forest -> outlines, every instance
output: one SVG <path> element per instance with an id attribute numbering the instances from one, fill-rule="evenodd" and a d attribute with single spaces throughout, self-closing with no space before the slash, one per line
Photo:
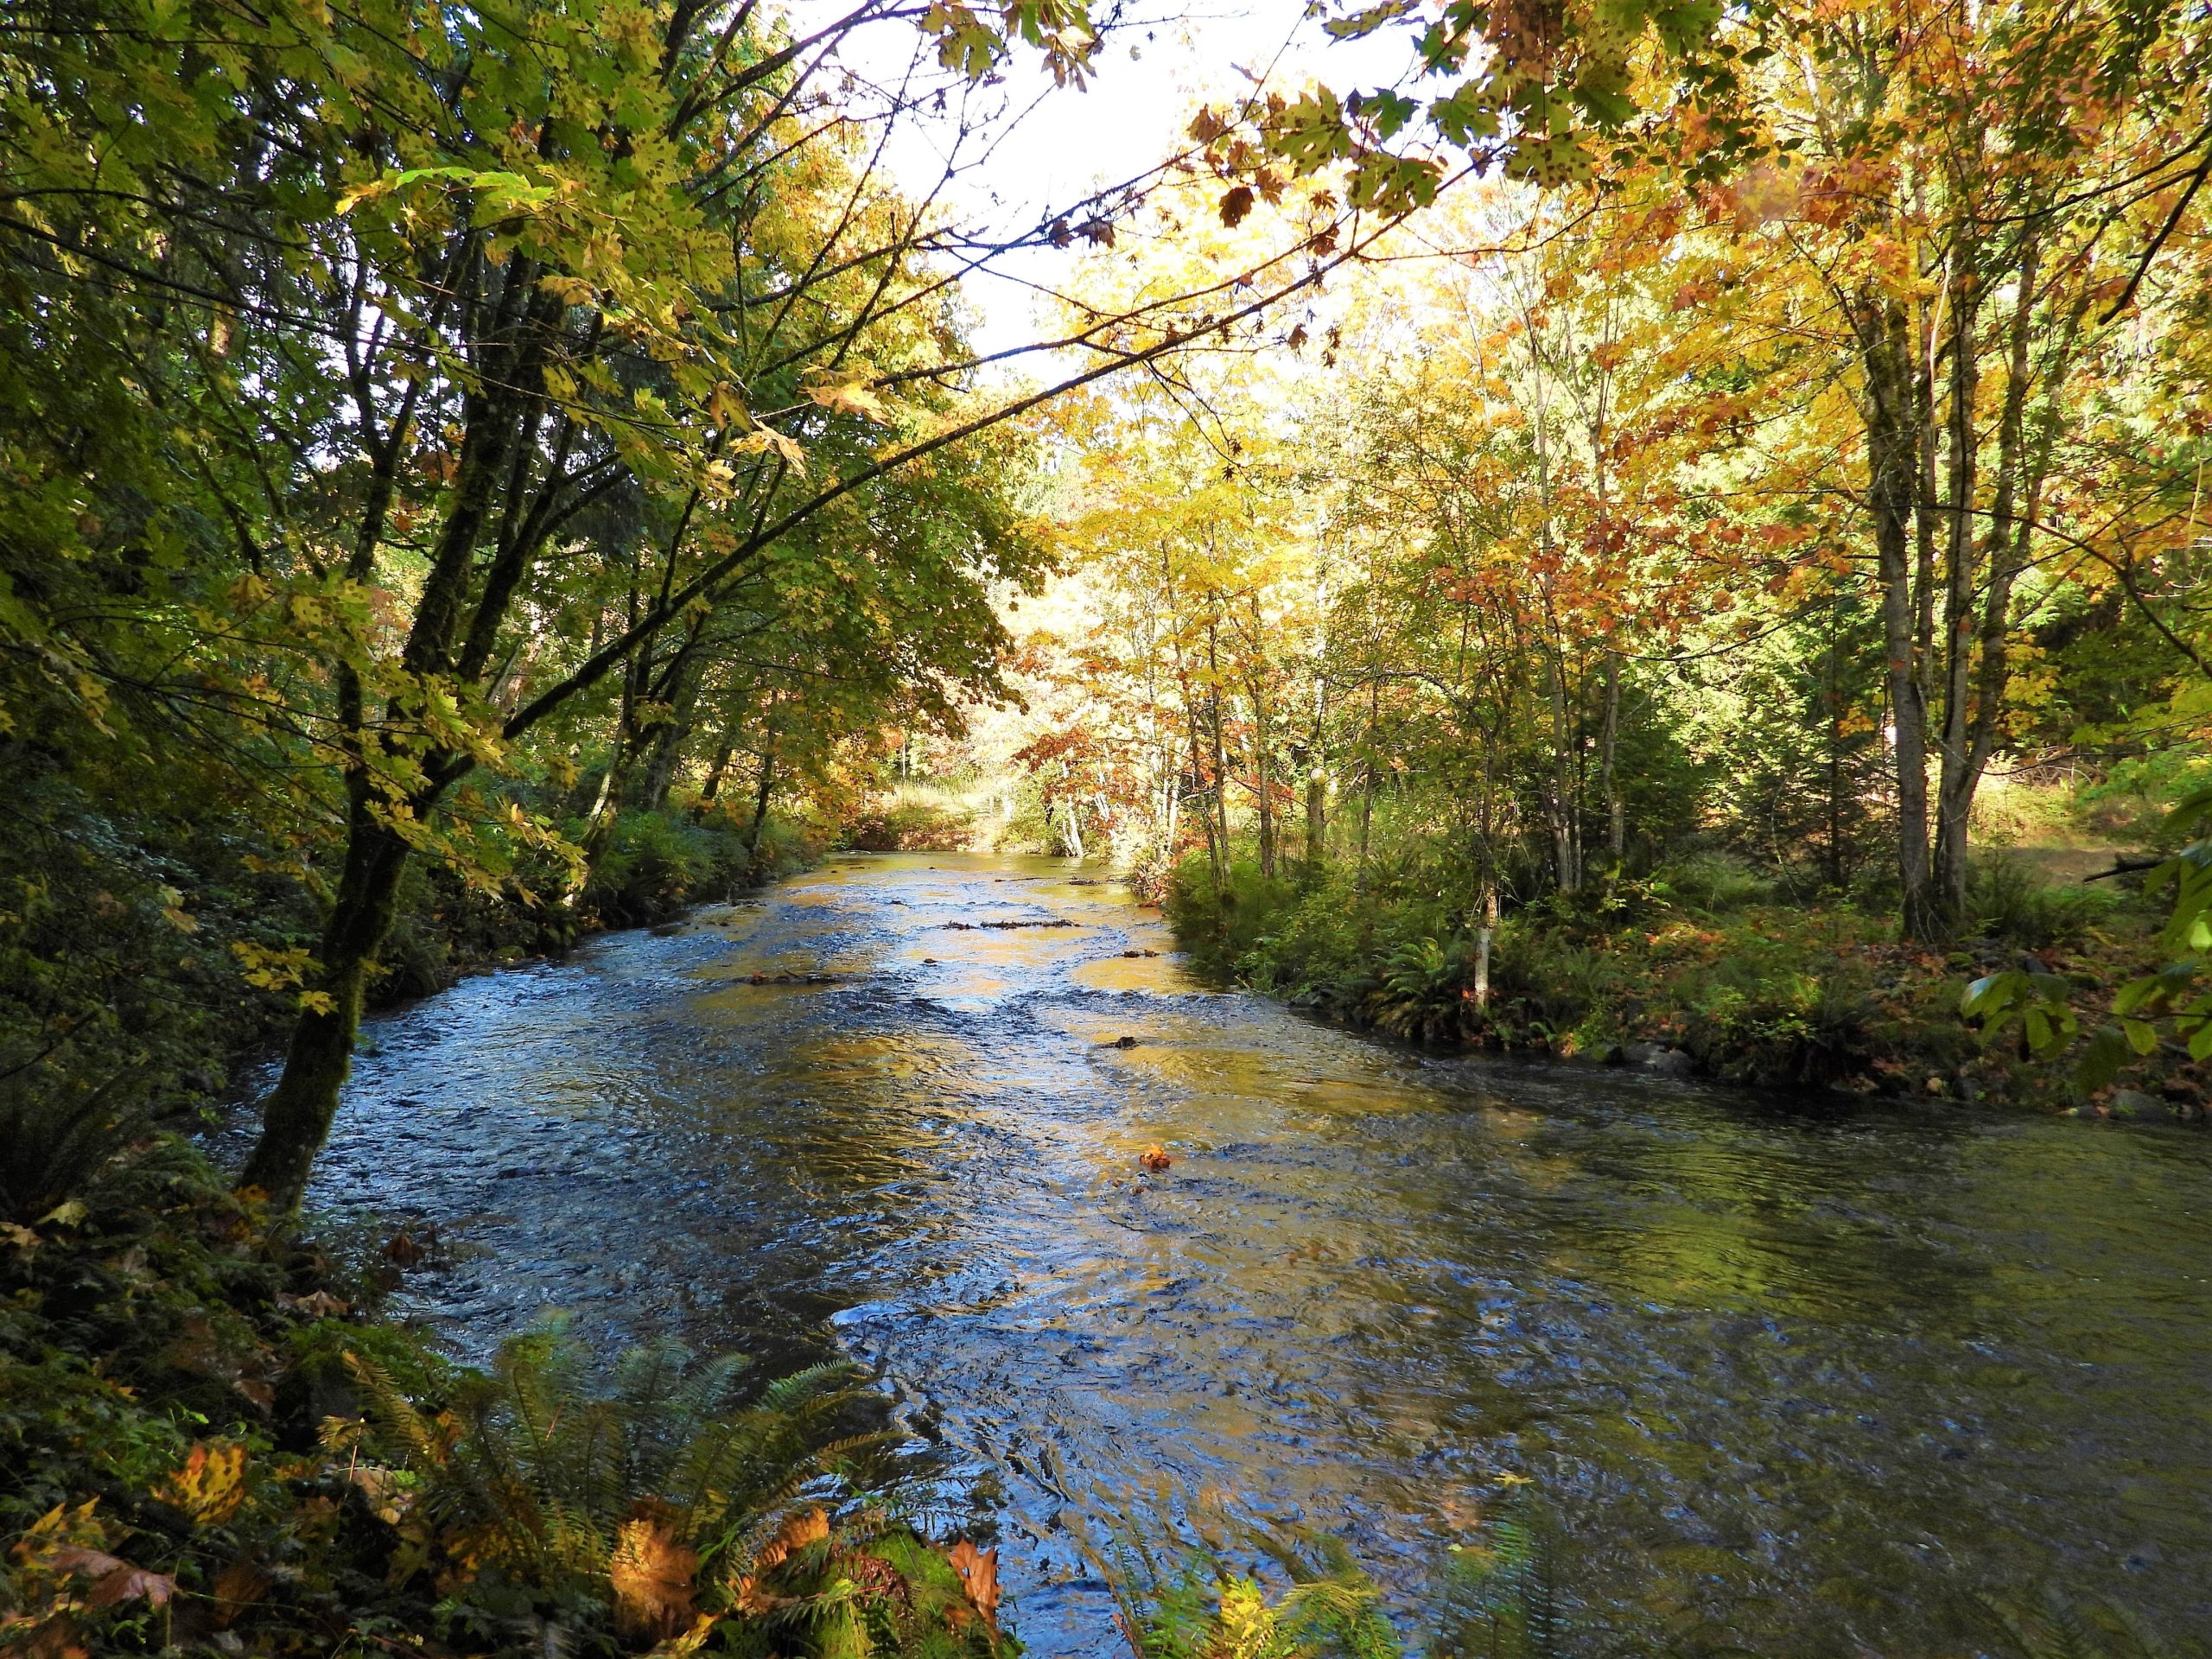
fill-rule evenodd
<path id="1" fill-rule="evenodd" d="M 1465 1503 L 1410 1477 L 1283 1524 L 1260 1451 L 1141 1500 L 1103 1454 L 1077 1475 L 933 1426 L 946 1409 L 838 1322 L 884 1302 L 887 1268 L 817 1287 L 798 1230 L 667 1317 L 547 1297 L 528 1319 L 441 1290 L 505 1253 L 619 1257 L 627 1212 L 570 1197 L 556 1169 L 620 1166 L 630 1131 L 532 1116 L 529 1154 L 484 1150 L 555 1096 L 518 1056 L 603 1067 L 592 1108 L 658 1100 L 688 1036 L 755 1056 L 755 1084 L 715 1083 L 711 1133 L 644 1107 L 655 1162 L 849 1206 L 809 1226 L 866 1229 L 967 1154 L 871 1185 L 848 1173 L 936 1118 L 995 1125 L 1049 1051 L 1090 1117 L 1024 1120 L 1005 1217 L 1064 1179 L 1045 1159 L 1103 1137 L 1078 1207 L 1159 1215 L 1243 1142 L 1249 1107 L 1290 1112 L 1313 1077 L 1602 1102 L 1618 1139 L 1539 1155 L 1544 1135 L 1582 1134 L 1582 1106 L 1483 1155 L 1536 1187 L 1615 1177 L 1655 1114 L 1770 1162 L 1683 1202 L 1706 1217 L 1680 1279 L 1592 1268 L 1586 1304 L 1922 1329 L 1918 1304 L 1804 1314 L 1794 1244 L 1713 1214 L 1847 1210 L 1832 1241 L 1955 1231 L 1961 1198 L 1830 1194 L 1768 1202 L 1821 1136 L 1896 1135 L 1895 1164 L 2070 1171 L 1989 1203 L 2058 1218 L 2081 1307 L 2121 1306 L 2090 1264 L 2164 1194 L 2152 1253 L 2176 1274 L 2084 1368 L 2212 1357 L 2191 1229 L 2212 1103 L 2212 20 L 2171 0 L 1383 0 L 1245 8 L 1235 55 L 1154 44 L 1198 16 L 1079 0 L 22 0 L 0 25 L 0 1654 L 2107 1655 L 2198 1652 L 2189 1507 L 2130 1498 L 2093 1545 L 2016 1519 L 2014 1500 L 2152 1468 L 2212 1480 L 2200 1424 L 2127 1417 L 2107 1465 L 2029 1461 L 1971 1540 L 1782 1478 L 1712 1480 L 1776 1508 L 1670 1533 L 1673 1455 L 1547 1439 L 1497 1403 L 1540 1370 L 1468 1367 L 1509 1315 L 1471 1312 L 1436 1457 L 1492 1457 Z M 516 1005 L 404 1096 L 383 1079 L 448 1039 L 452 999 L 556 993 L 580 1011 L 627 950 L 700 950 L 683 984 L 805 990 L 790 1026 L 683 1026 L 664 985 L 609 1031 Z M 2005 1255 L 1948 1269 L 2006 1304 L 1926 1319 L 1979 1357 L 1942 1373 L 1941 1457 L 1967 1460 L 1960 1421 L 2086 1435 L 2044 1370 L 2074 1338 L 1970 1337 L 2030 1301 Z M 519 1201 L 461 1204 L 377 1183 L 362 1115 L 462 1091 L 379 1130 L 395 1169 L 514 1161 L 556 1232 L 497 1245 Z M 1762 1552 L 1809 1534 L 1923 1536 L 1957 1568 L 1938 1598 L 1854 1556 L 1800 1572 Z M 1040 207 L 1039 114 L 1074 106 L 1134 136 Z M 1289 1159 L 1339 1146 L 1338 1119 L 1268 1118 Z M 1370 1253 L 1269 1256 L 1269 1273 L 1338 1260 L 1386 1324 Z M 1605 1231 L 1529 1244 L 1523 1290 Z M 794 1141 L 761 1077 L 834 1114 Z M 1749 1384 L 1761 1426 L 1829 1382 Z M 1080 1579 L 1076 1636 L 1027 1609 Z"/>

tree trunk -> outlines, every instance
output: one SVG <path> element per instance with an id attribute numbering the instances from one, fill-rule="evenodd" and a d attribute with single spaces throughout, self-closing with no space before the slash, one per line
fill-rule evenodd
<path id="1" fill-rule="evenodd" d="M 1930 882 L 1926 763 L 1926 709 L 1918 669 L 1913 536 L 1923 459 L 1915 415 L 1920 401 L 1906 314 L 1894 301 L 1862 305 L 1856 318 L 1865 370 L 1870 504 L 1872 508 L 1883 609 L 1888 696 L 1894 734 L 1892 744 L 1897 791 L 1897 865 L 1901 886 L 1900 923 L 1907 940 L 1933 941 L 1941 931 Z"/>
<path id="2" fill-rule="evenodd" d="M 1257 674 L 1248 683 L 1254 712 L 1252 753 L 1259 860 L 1262 874 L 1272 878 L 1276 871 L 1275 828 L 1270 758 L 1271 737 L 1264 685 Z"/>
<path id="3" fill-rule="evenodd" d="M 1326 806 L 1327 781 L 1325 770 L 1317 762 L 1309 767 L 1305 790 L 1305 870 L 1308 880 L 1319 881 L 1325 865 Z"/>
<path id="4" fill-rule="evenodd" d="M 632 803 L 646 811 L 664 811 L 683 755 L 683 747 L 695 728 L 695 713 L 700 688 L 701 667 L 695 656 L 677 669 L 672 703 L 666 717 L 653 728 L 644 747 L 644 757 Z"/>
<path id="5" fill-rule="evenodd" d="M 241 1175 L 241 1185 L 265 1192 L 273 1212 L 287 1213 L 299 1207 L 313 1164 L 327 1138 L 350 1066 L 368 977 L 394 923 L 398 887 L 410 849 L 405 840 L 378 821 L 370 810 L 370 791 L 365 783 L 350 783 L 352 799 L 346 865 L 321 943 L 320 991 L 327 1006 L 304 1003 L 290 1039 L 282 1077 L 263 1105 L 264 1128 Z"/>
<path id="6" fill-rule="evenodd" d="M 1548 648 L 1546 657 L 1550 679 L 1549 688 L 1554 740 L 1554 766 L 1548 801 L 1554 847 L 1555 878 L 1561 893 L 1572 893 L 1579 890 L 1581 876 L 1574 782 L 1574 756 L 1562 652 Z"/>
<path id="7" fill-rule="evenodd" d="M 1619 789 L 1616 760 L 1620 700 L 1620 677 L 1618 658 L 1609 653 L 1605 668 L 1600 742 L 1600 791 L 1607 810 L 1607 850 L 1616 870 L 1624 859 L 1625 838 L 1624 805 Z"/>
<path id="8" fill-rule="evenodd" d="M 1825 862 L 1827 886 L 1839 893 L 1846 884 L 1842 834 L 1845 799 L 1843 784 L 1843 702 L 1840 662 L 1842 645 L 1840 606 L 1832 606 L 1829 637 L 1826 662 L 1827 683 L 1824 698 L 1828 738 L 1827 782 Z"/>
<path id="9" fill-rule="evenodd" d="M 1363 892 L 1370 846 L 1371 823 L 1377 783 L 1376 742 L 1379 712 L 1379 680 L 1370 680 L 1370 706 L 1363 770 L 1364 773 L 1359 826 L 1356 889 Z"/>
<path id="10" fill-rule="evenodd" d="M 1490 999 L 1492 943 L 1499 916 L 1499 899 L 1495 877 L 1486 870 L 1480 900 L 1480 919 L 1477 934 L 1477 951 L 1472 988 L 1473 999 L 1478 1009 L 1486 1009 Z"/>
<path id="11" fill-rule="evenodd" d="M 1980 541 L 1972 522 L 1977 487 L 1978 436 L 1973 417 L 1978 384 L 1979 294 L 1969 243 L 1954 257 L 1961 270 L 1954 285 L 1948 419 L 1947 532 L 1944 549 L 1944 598 L 1942 660 L 1943 691 L 1934 849 L 1933 903 L 1943 938 L 1955 937 L 1965 917 L 1967 868 L 1967 823 L 1975 783 L 1969 768 L 1971 681 L 1976 632 L 1975 603 L 1980 575 Z"/>
<path id="12" fill-rule="evenodd" d="M 725 730 L 702 785 L 696 804 L 701 812 L 711 805 L 718 795 L 721 783 L 735 752 L 735 743 L 731 735 Z"/>
<path id="13" fill-rule="evenodd" d="M 747 839 L 748 876 L 756 874 L 761 839 L 768 811 L 775 774 L 777 754 L 777 735 L 772 721 L 761 755 L 754 810 Z"/>
<path id="14" fill-rule="evenodd" d="M 1997 474 L 1979 563 L 1986 575 L 1978 621 L 1971 610 L 1976 578 L 1965 588 L 1966 606 L 1953 632 L 1954 658 L 1948 677 L 1954 707 L 1947 707 L 1943 762 L 1937 803 L 1937 879 L 1945 907 L 1962 921 L 1967 901 L 1967 849 L 1973 806 L 2000 729 L 2008 664 L 2012 591 L 2032 552 L 2033 531 L 2056 423 L 2056 391 L 2063 381 L 2082 313 L 2077 309 L 2049 357 L 2049 391 L 2031 451 L 2025 410 L 2032 377 L 2030 359 L 2040 248 L 2037 236 L 2026 236 L 2017 272 L 2017 296 L 2007 340 L 2006 388 L 1999 419 Z"/>

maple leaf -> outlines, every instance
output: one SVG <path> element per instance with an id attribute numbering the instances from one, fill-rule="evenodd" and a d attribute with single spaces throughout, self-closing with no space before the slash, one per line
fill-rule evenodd
<path id="1" fill-rule="evenodd" d="M 995 1624 L 1000 1599 L 997 1548 L 979 1552 L 971 1541 L 963 1540 L 947 1553 L 948 1560 L 961 1579 L 969 1600 L 985 1620 Z"/>
<path id="2" fill-rule="evenodd" d="M 1224 194 L 1219 204 L 1219 214 L 1224 226 L 1234 228 L 1248 216 L 1254 204 L 1255 197 L 1252 188 L 1237 184 Z"/>
<path id="3" fill-rule="evenodd" d="M 891 420 L 890 409 L 870 386 L 861 380 L 828 383 L 804 389 L 804 395 L 812 402 L 833 412 L 858 415 L 882 424 Z"/>
<path id="4" fill-rule="evenodd" d="M 202 1442 L 194 1444 L 183 1468 L 168 1476 L 156 1490 L 157 1496 L 188 1514 L 198 1526 L 219 1524 L 235 1513 L 245 1499 L 244 1478 L 246 1453 L 243 1445 Z"/>
<path id="5" fill-rule="evenodd" d="M 733 454 L 761 454 L 773 449 L 796 474 L 804 476 L 804 451 L 798 442 L 781 432 L 764 427 L 755 429 L 733 446 Z"/>
<path id="6" fill-rule="evenodd" d="M 92 1548 L 66 1547 L 45 1555 L 41 1564 L 93 1580 L 86 1604 L 93 1608 L 112 1607 L 126 1601 L 141 1599 L 156 1607 L 166 1605 L 177 1589 L 175 1577 L 139 1567 L 103 1551 Z"/>
<path id="7" fill-rule="evenodd" d="M 217 1605 L 213 1621 L 218 1629 L 226 1628 L 250 1606 L 265 1597 L 274 1583 L 273 1577 L 249 1558 L 242 1557 L 229 1564 L 218 1573 L 212 1586 L 213 1599 Z"/>

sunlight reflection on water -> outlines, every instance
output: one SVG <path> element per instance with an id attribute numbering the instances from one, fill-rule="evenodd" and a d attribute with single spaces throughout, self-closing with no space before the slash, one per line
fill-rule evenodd
<path id="1" fill-rule="evenodd" d="M 1567 1526 L 1569 1588 L 1592 1617 L 1617 1627 L 1707 1615 L 1777 1654 L 1959 1652 L 1963 1592 L 1989 1586 L 2031 1596 L 2046 1578 L 2132 1605 L 2181 1642 L 2212 1625 L 2212 1396 L 2203 1384 L 2212 1352 L 2212 1145 L 2202 1136 L 1980 1115 L 1801 1105 L 1580 1069 L 1422 1058 L 1189 982 L 1155 914 L 1046 861 L 935 855 L 854 858 L 670 931 L 601 938 L 567 963 L 485 976 L 376 1022 L 313 1197 L 322 1206 L 425 1215 L 467 1246 L 453 1270 L 415 1281 L 415 1305 L 475 1352 L 555 1306 L 607 1341 L 672 1328 L 698 1345 L 795 1353 L 830 1337 L 875 1366 L 959 1468 L 996 1491 L 1020 1632 L 1046 1655 L 1108 1648 L 1106 1599 L 1071 1535 L 1122 1504 L 1170 1514 L 1214 1488 L 1262 1512 L 1338 1532 L 1398 1586 L 1411 1586 L 1525 1474 Z M 1140 1181 L 1135 1153 L 1156 1140 L 1176 1155 L 1171 1172 Z M 829 984 L 750 982 L 784 973 L 834 975 Z"/>

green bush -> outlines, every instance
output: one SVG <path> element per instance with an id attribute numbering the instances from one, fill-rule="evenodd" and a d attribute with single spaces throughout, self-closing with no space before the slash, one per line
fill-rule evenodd
<path id="1" fill-rule="evenodd" d="M 885 801 L 871 804 L 846 831 L 843 844 L 861 851 L 956 851 L 967 849 L 975 834 L 972 818 L 958 804 L 932 794 L 904 791 Z"/>
<path id="2" fill-rule="evenodd" d="M 757 843 L 752 846 L 750 860 L 744 879 L 747 883 L 758 884 L 795 874 L 813 865 L 820 857 L 826 843 L 823 831 L 804 823 L 772 815 L 760 826 Z"/>
<path id="3" fill-rule="evenodd" d="M 753 855 L 745 833 L 725 818 L 696 823 L 664 813 L 626 810 L 620 814 L 585 893 L 586 906 L 601 920 L 612 925 L 638 925 L 663 920 L 689 904 L 721 896 L 749 880 Z"/>
<path id="4" fill-rule="evenodd" d="M 1584 1027 L 1596 1012 L 1607 1007 L 1616 995 L 1617 977 L 1612 960 L 1600 950 L 1547 929 L 1538 918 L 1523 914 L 1509 918 L 1495 943 L 1491 969 L 1492 1019 L 1516 1025 L 1526 1034 L 1545 1043 Z"/>

